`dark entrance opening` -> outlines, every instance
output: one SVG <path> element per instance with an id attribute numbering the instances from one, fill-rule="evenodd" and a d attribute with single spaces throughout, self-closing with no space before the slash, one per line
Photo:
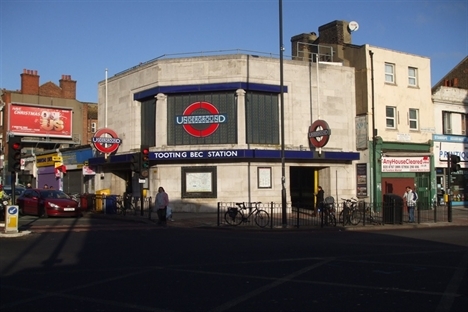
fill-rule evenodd
<path id="1" fill-rule="evenodd" d="M 303 208 L 313 210 L 314 206 L 315 199 L 314 190 L 314 168 L 308 167 L 290 167 L 290 190 L 292 206 L 299 208 Z"/>

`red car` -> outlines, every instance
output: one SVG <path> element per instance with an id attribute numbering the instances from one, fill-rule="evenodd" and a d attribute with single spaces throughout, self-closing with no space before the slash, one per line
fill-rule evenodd
<path id="1" fill-rule="evenodd" d="M 46 218 L 50 216 L 78 217 L 82 216 L 82 212 L 77 201 L 74 200 L 68 195 L 62 191 L 58 190 L 42 189 L 26 189 L 17 199 L 17 204 L 19 207 L 19 211 L 20 215 L 37 215 Z"/>

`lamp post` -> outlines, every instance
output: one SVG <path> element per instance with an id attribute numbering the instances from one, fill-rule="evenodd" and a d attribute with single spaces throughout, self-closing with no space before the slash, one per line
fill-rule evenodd
<path id="1" fill-rule="evenodd" d="M 285 227 L 287 226 L 286 194 L 285 181 L 285 147 L 284 140 L 285 142 L 284 127 L 284 96 L 283 87 L 284 83 L 283 72 L 283 54 L 284 50 L 283 41 L 283 33 L 282 10 L 282 0 L 279 0 L 279 33 L 280 55 L 280 91 L 281 127 L 281 154 L 282 174 L 281 178 L 282 188 L 281 192 L 282 204 L 282 226 Z"/>
<path id="2" fill-rule="evenodd" d="M 372 178 L 372 199 L 374 203 L 374 210 L 376 206 L 377 195 L 377 186 L 376 188 L 377 181 L 376 170 L 377 172 L 376 155 L 376 138 L 377 132 L 375 128 L 375 118 L 374 95 L 374 72 L 373 51 L 369 50 L 370 59 L 371 65 L 371 100 L 372 122 L 372 154 L 373 152 L 372 161 L 372 169 L 373 173 Z"/>

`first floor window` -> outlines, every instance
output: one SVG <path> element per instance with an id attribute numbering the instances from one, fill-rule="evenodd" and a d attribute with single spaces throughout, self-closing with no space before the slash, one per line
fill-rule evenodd
<path id="1" fill-rule="evenodd" d="M 396 127 L 396 107 L 387 106 L 386 109 L 386 128 L 390 128 L 395 129 Z"/>
<path id="2" fill-rule="evenodd" d="M 409 112 L 409 122 L 410 130 L 417 130 L 419 129 L 418 124 L 418 110 L 416 109 L 410 109 Z"/>

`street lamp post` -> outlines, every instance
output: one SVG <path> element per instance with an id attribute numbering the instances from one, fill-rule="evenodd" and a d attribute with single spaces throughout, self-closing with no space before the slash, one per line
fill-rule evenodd
<path id="1" fill-rule="evenodd" d="M 281 118 L 281 154 L 282 174 L 281 178 L 282 188 L 281 192 L 282 204 L 282 226 L 285 227 L 287 226 L 286 194 L 285 181 L 285 152 L 284 117 L 284 96 L 283 87 L 284 83 L 283 70 L 283 54 L 284 50 L 283 41 L 283 33 L 282 10 L 282 0 L 279 0 L 279 33 L 280 55 L 280 96 Z"/>
<path id="2" fill-rule="evenodd" d="M 377 169 L 376 156 L 376 140 L 377 132 L 375 128 L 375 118 L 374 95 L 374 65 L 373 56 L 374 54 L 372 50 L 369 50 L 370 59 L 371 65 L 371 94 L 372 126 L 372 174 L 373 172 L 372 179 L 372 200 L 374 204 L 374 207 L 376 207 L 377 202 L 377 178 L 376 173 Z"/>

